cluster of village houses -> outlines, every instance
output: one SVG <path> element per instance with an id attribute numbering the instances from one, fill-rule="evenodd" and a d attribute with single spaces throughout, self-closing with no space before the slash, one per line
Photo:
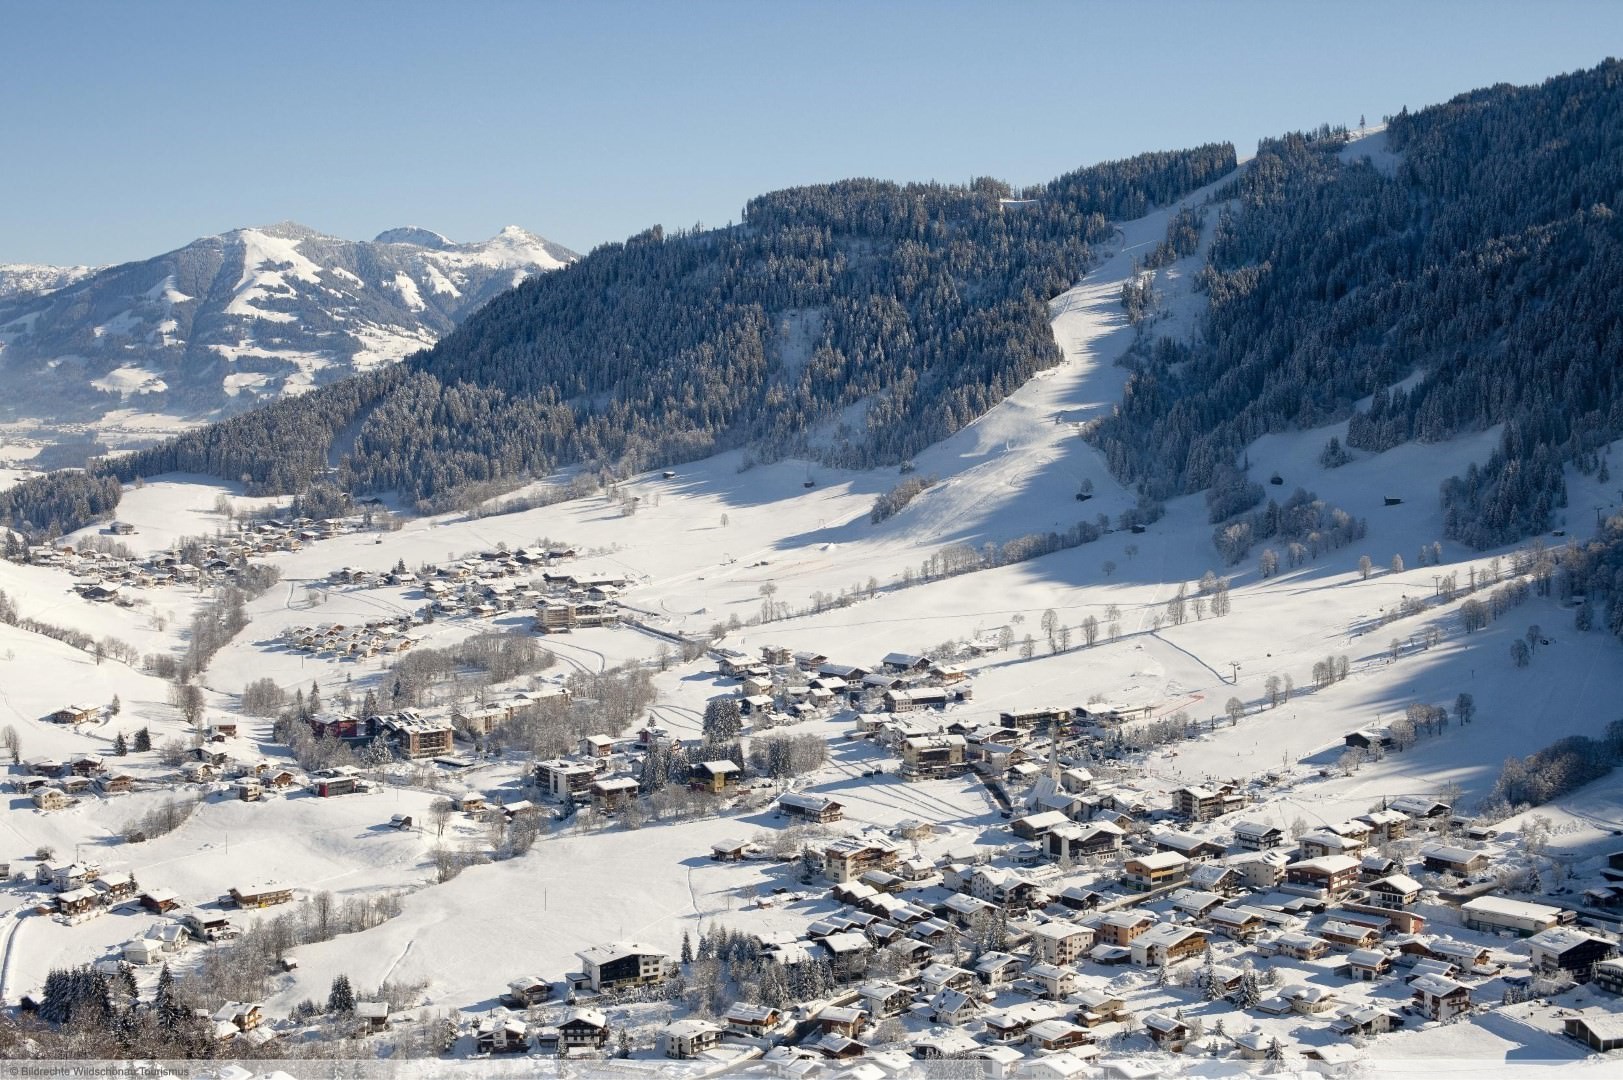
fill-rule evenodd
<path id="1" fill-rule="evenodd" d="M 302 518 L 290 521 L 274 520 L 238 524 L 233 532 L 210 539 L 201 545 L 200 558 L 189 561 L 176 549 L 144 555 L 127 555 L 77 548 L 67 542 L 27 547 L 25 557 L 28 564 L 60 568 L 75 576 L 74 590 L 85 598 L 101 602 L 124 602 L 131 590 L 173 585 L 213 585 L 233 581 L 250 557 L 300 549 L 305 544 L 359 529 L 359 519 L 329 519 L 318 521 Z M 115 521 L 104 530 L 113 537 L 129 536 L 137 532 L 131 524 Z"/>
<path id="2" fill-rule="evenodd" d="M 874 1053 L 879 1024 L 908 1020 L 904 1050 L 916 1057 L 979 1058 L 1043 1075 L 1072 1076 L 1109 1045 L 1251 1057 L 1299 1054 L 1337 1060 L 1360 1038 L 1431 1021 L 1452 1022 L 1515 991 L 1585 982 L 1623 994 L 1623 962 L 1614 936 L 1582 923 L 1581 912 L 1509 895 L 1489 871 L 1508 847 L 1488 829 L 1461 828 L 1446 804 L 1428 797 L 1396 797 L 1364 815 L 1294 834 L 1244 813 L 1257 791 L 1232 784 L 1182 787 L 1160 804 L 1129 786 L 1098 782 L 1086 766 L 1062 761 L 1063 749 L 1137 717 L 1137 711 L 1102 707 L 1031 709 L 976 723 L 925 719 L 909 692 L 968 690 L 955 670 L 920 657 L 892 654 L 871 670 L 769 647 L 760 658 L 720 653 L 722 675 L 738 679 L 744 714 L 862 703 L 861 729 L 897 756 L 904 779 L 980 774 L 1007 799 L 1011 843 L 996 860 L 910 855 L 906 828 L 840 832 L 845 809 L 834 795 L 788 790 L 775 803 L 784 823 L 823 826 L 801 857 L 827 881 L 833 909 L 795 939 L 766 942 L 766 955 L 781 964 L 826 963 L 838 986 L 830 998 L 781 1010 L 739 1001 L 718 1018 L 682 1018 L 660 1029 L 660 1047 L 671 1058 L 697 1057 L 734 1041 L 807 1065 Z M 512 980 L 502 998 L 517 1011 L 566 993 L 576 1003 L 559 1022 L 537 1023 L 517 1013 L 486 1017 L 477 1028 L 480 1051 L 599 1052 L 613 1036 L 604 1008 L 590 999 L 667 980 L 678 968 L 664 949 L 618 941 L 580 953 L 581 969 L 556 982 L 530 975 Z M 1111 990 L 1117 970 L 1137 968 L 1215 982 L 1207 997 L 1227 999 L 1256 1022 L 1213 1036 L 1176 1008 L 1130 1011 L 1127 996 Z M 601 775 L 616 742 L 606 737 L 583 744 L 581 758 L 538 764 L 548 795 L 614 806 L 615 779 Z M 1569 1017 L 1566 1033 L 1597 1051 L 1623 1048 L 1623 1026 L 1616 1011 L 1595 1009 Z M 1587 903 L 1613 907 L 1623 895 L 1623 851 L 1602 872 L 1607 882 L 1582 894 Z M 723 841 L 710 852 L 719 862 L 772 856 L 745 841 Z M 1256 973 L 1293 967 L 1329 977 L 1305 982 L 1263 980 Z M 695 783 L 718 791 L 731 781 L 700 764 Z M 999 925 L 999 947 L 977 947 L 989 919 Z M 623 776 L 624 797 L 635 797 L 636 781 Z"/>
<path id="3" fill-rule="evenodd" d="M 819 916 L 800 934 L 762 942 L 766 957 L 788 968 L 815 963 L 834 983 L 821 998 L 780 1008 L 738 1000 L 720 1016 L 679 1018 L 660 1029 L 660 1051 L 674 1058 L 702 1057 L 734 1044 L 805 1069 L 870 1054 L 973 1058 L 1043 1076 L 1074 1077 L 1108 1047 L 1259 1057 L 1295 1054 L 1332 1058 L 1359 1039 L 1403 1027 L 1454 1020 L 1515 994 L 1580 983 L 1623 994 L 1618 942 L 1589 918 L 1623 897 L 1623 852 L 1614 853 L 1580 903 L 1562 908 L 1508 891 L 1491 871 L 1513 851 L 1514 838 L 1460 825 L 1443 801 L 1401 796 L 1348 820 L 1288 831 L 1250 812 L 1268 781 L 1183 787 L 1165 796 L 1092 773 L 1076 750 L 1139 714 L 1106 706 L 1036 708 L 972 720 L 924 711 L 914 695 L 928 690 L 930 704 L 968 699 L 962 672 L 917 656 L 892 654 L 870 669 L 835 664 L 820 655 L 767 648 L 759 658 L 720 653 L 721 673 L 737 680 L 740 712 L 763 719 L 857 702 L 859 731 L 897 759 L 904 780 L 973 775 L 1006 808 L 993 845 L 923 857 L 906 822 L 889 831 L 846 828 L 838 791 L 784 790 L 774 804 L 783 825 L 809 825 L 795 872 L 823 879 Z M 580 968 L 561 977 L 517 976 L 500 995 L 511 1011 L 484 1016 L 473 1033 L 478 1051 L 598 1054 L 611 1044 L 616 1001 L 671 979 L 680 968 L 667 951 L 639 942 L 612 942 L 580 952 Z M 60 918 L 76 919 L 128 900 L 172 918 L 125 947 L 118 962 L 150 963 L 187 941 L 216 941 L 234 932 L 223 909 L 186 908 L 162 889 L 140 893 L 132 877 L 44 865 Z M 616 811 L 638 795 L 635 756 L 671 738 L 652 722 L 632 739 L 590 735 L 573 756 L 534 764 L 535 783 L 547 799 Z M 323 712 L 309 720 L 314 730 L 356 744 L 382 740 L 405 758 L 444 757 L 458 734 L 476 738 L 554 688 L 430 721 L 410 711 L 363 718 Z M 1567 1034 L 1599 1052 L 1623 1048 L 1619 1009 L 1587 1009 L 1566 1019 Z M 720 795 L 739 785 L 745 771 L 726 760 L 692 763 L 689 784 Z M 367 790 L 359 769 L 336 768 L 309 778 L 309 789 L 322 797 Z M 1177 1005 L 1181 993 L 1191 1007 L 1221 997 L 1234 1006 L 1225 1032 L 1206 1031 Z M 707 854 L 718 862 L 782 857 L 743 840 L 717 842 Z M 223 1003 L 222 1036 L 260 1025 L 257 1003 Z M 453 801 L 466 814 L 540 812 L 530 802 L 494 807 L 471 791 Z M 284 901 L 290 892 L 233 888 L 229 902 L 243 908 Z M 58 775 L 102 782 L 101 761 L 46 762 Z M 1118 977 L 1131 970 L 1158 972 L 1156 1007 L 1134 1006 L 1143 983 Z M 568 998 L 567 1011 L 543 1024 L 532 1007 Z M 286 770 L 266 778 L 256 766 L 237 783 L 297 782 Z M 363 1023 L 375 1031 L 392 1019 L 373 1002 Z M 1310 978 L 1268 978 L 1278 970 Z"/>
<path id="4" fill-rule="evenodd" d="M 621 575 L 563 572 L 551 569 L 558 560 L 572 555 L 573 551 L 528 548 L 513 552 L 493 550 L 444 566 L 429 566 L 416 571 L 372 571 L 344 568 L 329 576 L 334 585 L 377 586 L 419 585 L 428 605 L 419 612 L 349 624 L 327 623 L 289 627 L 280 634 L 280 643 L 288 649 L 328 659 L 357 660 L 404 652 L 418 643 L 409 631 L 435 618 L 461 616 L 492 618 L 517 611 L 533 612 L 533 629 L 539 633 L 560 633 L 579 628 L 616 625 L 620 619 L 619 594 L 627 580 Z M 539 575 L 531 580 L 518 580 L 525 575 Z"/>
<path id="5" fill-rule="evenodd" d="M 263 909 L 291 903 L 297 898 L 293 889 L 278 883 L 239 883 L 207 905 L 187 906 L 173 890 L 141 886 L 131 873 L 108 871 L 96 862 L 60 862 L 48 859 L 35 862 L 31 878 L 20 868 L 12 879 L 12 867 L 0 864 L 6 878 L 33 887 L 39 895 L 35 910 L 74 924 L 114 908 L 156 916 L 139 935 L 120 945 L 114 954 L 93 965 L 101 973 L 179 962 L 188 949 L 233 940 L 241 931 L 232 921 L 232 912 Z M 292 1025 L 273 1022 L 259 1002 L 224 1001 L 206 1011 L 217 1039 L 257 1045 L 288 1031 Z M 355 1012 L 358 1033 L 382 1030 L 389 1020 L 389 1008 L 382 1002 L 358 1002 Z M 23 993 L 15 1003 L 23 1012 L 36 1011 L 44 1004 L 41 991 Z M 288 970 L 297 965 L 290 956 L 282 962 Z"/>
<path id="6" fill-rule="evenodd" d="M 1217 790 L 1185 789 L 1151 818 L 1168 826 L 1129 834 L 1130 814 L 1083 810 L 1090 786 L 1083 770 L 1049 768 L 1010 829 L 1037 845 L 991 863 L 911 856 L 904 841 L 876 831 L 823 834 L 805 853 L 827 883 L 833 907 L 797 938 L 765 942 L 765 956 L 781 965 L 824 964 L 836 986 L 824 999 L 780 1009 L 740 1000 L 716 1018 L 679 1018 L 660 1029 L 659 1046 L 671 1058 L 699 1057 L 730 1043 L 754 1046 L 780 1061 L 826 1062 L 897 1049 L 915 1056 L 981 1059 L 1031 1075 L 1069 1077 L 1110 1046 L 1258 1058 L 1291 1054 L 1340 1061 L 1356 1039 L 1433 1021 L 1448 1022 L 1502 1000 L 1507 988 L 1583 982 L 1623 995 L 1623 963 L 1614 937 L 1579 925 L 1576 911 L 1503 896 L 1479 876 L 1499 849 L 1425 838 L 1404 860 L 1371 852 L 1399 840 L 1440 835 L 1450 809 L 1429 799 L 1410 799 L 1289 841 L 1280 828 L 1239 817 L 1197 837 L 1175 826 L 1212 823 L 1234 809 Z M 555 982 L 531 975 L 513 979 L 500 997 L 515 1013 L 487 1016 L 477 1028 L 481 1051 L 597 1052 L 614 1034 L 596 995 L 615 996 L 668 980 L 680 970 L 668 951 L 638 942 L 614 942 L 579 952 L 580 969 Z M 1225 998 L 1238 1012 L 1224 1033 L 1207 1032 L 1175 1006 L 1136 1012 L 1114 977 L 1119 968 L 1181 972 L 1189 1005 Z M 1593 1008 L 1567 1018 L 1566 1033 L 1597 1051 L 1623 1048 L 1618 1011 Z M 843 820 L 836 798 L 790 791 L 778 800 L 786 819 L 831 826 Z M 1099 870 L 1073 886 L 1058 868 L 1077 827 L 1102 829 L 1090 852 Z M 560 1022 L 534 1023 L 521 1011 L 566 993 L 574 1003 Z M 710 853 L 716 861 L 753 857 L 750 844 L 721 842 Z M 1326 978 L 1277 982 L 1260 973 L 1291 966 Z M 989 919 L 1000 927 L 996 947 L 973 946 Z M 874 1045 L 880 1024 L 904 1022 L 885 1047 Z M 1611 856 L 1608 875 L 1623 881 L 1623 851 Z M 1297 1041 L 1278 1032 L 1319 1032 Z"/>

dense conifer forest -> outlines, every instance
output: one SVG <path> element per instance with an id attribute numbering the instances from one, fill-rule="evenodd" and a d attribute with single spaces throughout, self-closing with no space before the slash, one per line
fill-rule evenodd
<path id="1" fill-rule="evenodd" d="M 1614 211 L 1623 193 L 1623 65 L 1610 61 L 1594 70 L 1552 79 L 1538 87 L 1500 86 L 1465 94 L 1444 105 L 1390 118 L 1386 141 L 1400 159 L 1391 174 L 1344 150 L 1346 133 L 1329 129 L 1263 142 L 1254 161 L 1216 196 L 1223 206 L 1201 282 L 1209 303 L 1200 332 L 1191 343 L 1163 341 L 1137 351 L 1135 373 L 1120 411 L 1093 434 L 1119 476 L 1138 481 L 1153 498 L 1201 491 L 1236 463 L 1245 445 L 1264 433 L 1349 418 L 1348 446 L 1377 452 L 1411 440 L 1438 441 L 1503 423 L 1501 448 L 1486 465 L 1443 484 L 1449 536 L 1478 547 L 1499 545 L 1551 527 L 1553 510 L 1565 502 L 1561 463 L 1599 468 L 1595 448 L 1623 434 L 1623 227 Z"/>

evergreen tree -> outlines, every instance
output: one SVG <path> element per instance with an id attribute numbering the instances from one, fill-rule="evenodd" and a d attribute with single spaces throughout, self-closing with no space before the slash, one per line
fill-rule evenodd
<path id="1" fill-rule="evenodd" d="M 174 978 L 166 962 L 161 968 L 153 1000 L 152 1008 L 160 1028 L 171 1036 L 180 1036 L 190 1015 L 184 1004 L 179 998 Z"/>
<path id="2" fill-rule="evenodd" d="M 134 734 L 133 747 L 136 752 L 147 752 L 152 749 L 151 736 L 147 727 L 143 726 Z"/>
<path id="3" fill-rule="evenodd" d="M 356 1003 L 355 995 L 347 974 L 339 973 L 333 980 L 327 1001 L 327 1012 L 346 1015 L 354 1012 Z"/>
<path id="4" fill-rule="evenodd" d="M 120 757 L 125 756 L 130 752 L 123 732 L 119 732 L 115 737 L 112 747 L 112 753 L 116 756 Z"/>
<path id="5" fill-rule="evenodd" d="M 705 708 L 703 720 L 703 733 L 707 741 L 729 741 L 736 740 L 742 732 L 742 719 L 737 699 L 729 696 L 711 698 Z"/>

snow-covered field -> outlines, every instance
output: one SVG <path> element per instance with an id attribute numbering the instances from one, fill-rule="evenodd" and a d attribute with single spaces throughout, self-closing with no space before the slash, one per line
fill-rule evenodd
<path id="1" fill-rule="evenodd" d="M 1036 639 L 1029 659 L 1016 646 L 962 662 L 976 693 L 948 718 L 1097 700 L 1209 721 L 1238 697 L 1244 718 L 1151 755 L 1139 780 L 1151 798 L 1186 782 L 1288 771 L 1299 781 L 1250 816 L 1320 823 L 1364 812 L 1384 797 L 1458 787 L 1467 806 L 1489 791 L 1500 763 L 1573 733 L 1598 734 L 1623 696 L 1623 651 L 1605 633 L 1579 633 L 1555 600 L 1534 598 L 1486 629 L 1464 634 L 1456 601 L 1432 604 L 1438 575 L 1485 573 L 1493 556 L 1443 542 L 1441 565 L 1417 567 L 1419 549 L 1442 539 L 1437 483 L 1490 454 L 1498 432 L 1370 455 L 1324 470 L 1318 451 L 1346 425 L 1262 438 L 1248 449 L 1251 475 L 1280 498 L 1301 486 L 1369 523 L 1367 538 L 1270 578 L 1260 578 L 1254 557 L 1228 568 L 1215 551 L 1203 498 L 1178 498 L 1146 532 L 1112 531 L 1096 542 L 1021 563 L 922 584 L 907 581 L 948 544 L 977 547 L 1124 511 L 1135 503 L 1076 427 L 1111 410 L 1126 375 L 1115 363 L 1134 339 L 1118 300 L 1134 258 L 1163 236 L 1169 210 L 1126 225 L 1122 247 L 1053 306 L 1055 333 L 1066 357 L 967 428 L 915 458 L 916 470 L 939 481 L 881 525 L 867 519 L 874 498 L 897 483 L 895 470 L 848 472 L 792 461 L 746 468 L 736 452 L 633 480 L 620 490 L 641 500 L 630 517 L 607 495 L 474 520 L 456 514 L 409 520 L 395 533 L 355 532 L 264 558 L 284 580 L 250 606 L 251 625 L 217 655 L 203 678 L 216 711 L 252 680 L 359 695 L 385 673 L 383 660 L 332 662 L 270 645 L 285 627 L 412 612 L 425 602 L 413 588 L 312 588 L 340 566 L 386 571 L 549 538 L 586 552 L 571 565 L 630 576 L 624 602 L 640 621 L 672 633 L 695 634 L 737 618 L 722 646 L 752 652 L 767 644 L 822 652 L 837 661 L 870 666 L 888 651 L 921 652 L 948 640 Z M 393 813 L 423 813 L 433 794 L 399 786 L 375 795 L 210 803 L 174 834 L 137 846 L 115 841 L 138 798 L 94 799 L 55 814 L 16 804 L 4 821 L 12 868 L 37 846 L 97 848 L 97 857 L 201 901 L 243 877 L 277 879 L 305 892 L 413 888 L 401 915 L 374 929 L 306 948 L 268 1007 L 282 1012 L 346 972 L 359 986 L 423 979 L 429 1004 L 484 1009 L 508 978 L 530 970 L 555 979 L 576 967 L 575 950 L 619 938 L 645 939 L 673 951 L 682 934 L 716 922 L 765 934 L 797 934 L 828 902 L 794 899 L 794 864 L 711 862 L 710 843 L 777 832 L 783 823 L 760 811 L 597 832 L 557 829 L 520 858 L 471 868 L 434 886 L 430 837 L 383 827 Z M 147 724 L 165 738 L 182 732 L 162 681 L 11 627 L 0 626 L 0 704 L 29 756 L 107 751 L 114 733 Z M 941 826 L 924 853 L 974 845 L 1000 821 L 989 794 L 973 779 L 912 784 L 862 774 L 883 761 L 873 745 L 843 742 L 850 716 L 801 725 L 831 739 L 831 763 L 801 785 L 845 801 L 848 829 L 913 819 Z M 81 601 L 60 572 L 0 563 L 0 586 L 28 616 L 133 642 L 144 653 L 180 650 L 195 592 L 151 589 L 133 610 Z M 138 932 L 144 917 L 112 914 L 78 927 L 27 918 L 11 926 L 2 992 L 9 997 L 38 984 L 49 967 L 92 959 Z M 1401 1060 L 1453 1054 L 1479 1062 L 1572 1054 L 1542 1026 L 1507 1019 L 1495 1026 L 1461 1025 L 1380 1039 L 1375 1073 L 1398 1075 Z M 220 527 L 216 498 L 252 505 L 222 484 L 163 477 L 127 494 L 118 515 L 138 528 L 124 543 L 149 552 Z M 1342 776 L 1333 766 L 1346 732 L 1399 717 L 1409 703 L 1449 704 L 1463 691 L 1476 698 L 1477 718 Z M 625 626 L 548 639 L 566 670 L 594 670 L 655 659 L 669 644 Z M 695 738 L 706 699 L 725 690 L 706 658 L 660 672 L 654 718 L 681 737 Z M 1623 815 L 1614 784 L 1600 783 L 1548 811 L 1558 821 L 1554 841 L 1598 855 Z M 1230 577 L 1233 613 L 1163 626 L 1168 600 L 1209 570 Z M 102 703 L 119 694 L 124 713 L 84 732 L 67 731 L 36 719 L 72 698 Z M 1185 325 L 1188 262 L 1158 271 L 1170 312 L 1157 333 Z M 1573 474 L 1570 529 L 1580 535 L 1607 493 Z M 1549 640 L 1526 670 L 1509 664 L 1509 643 L 1536 622 Z M 450 618 L 421 629 L 424 645 L 446 644 L 487 624 Z M 1347 680 L 1315 691 L 1312 665 L 1340 653 L 1351 662 Z M 517 782 L 518 764 L 474 772 L 469 781 L 489 793 Z M 1071 649 L 1051 652 L 1041 621 L 1048 610 L 1073 634 Z M 1264 707 L 1266 680 L 1290 675 L 1298 692 L 1278 707 Z M 1424 613 L 1379 625 L 1406 596 L 1429 601 Z M 280 755 L 262 723 L 251 728 L 255 754 Z M 862 596 L 813 614 L 815 594 Z M 1080 626 L 1091 615 L 1101 624 L 1101 641 L 1086 647 Z M 795 614 L 758 624 L 767 600 Z"/>

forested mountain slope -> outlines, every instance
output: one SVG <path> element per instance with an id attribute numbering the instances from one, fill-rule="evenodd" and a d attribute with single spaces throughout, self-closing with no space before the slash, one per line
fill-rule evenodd
<path id="1" fill-rule="evenodd" d="M 668 236 L 657 227 L 499 297 L 429 352 L 397 370 L 322 390 L 117 461 L 111 467 L 124 478 L 179 469 L 247 480 L 255 490 L 294 490 L 324 472 L 327 448 L 336 434 L 362 421 L 338 477 L 347 490 L 399 490 L 415 500 L 434 499 L 460 487 L 584 461 L 625 468 L 690 459 L 753 440 L 766 455 L 804 449 L 810 432 L 843 422 L 821 455 L 847 465 L 896 461 L 963 426 L 1060 355 L 1048 326 L 1046 301 L 1076 281 L 1116 219 L 1130 218 L 1222 177 L 1235 167 L 1234 147 L 1224 144 L 1094 166 L 1018 194 L 990 179 L 965 187 L 860 180 L 781 191 L 750 201 L 740 225 Z"/>
<path id="2" fill-rule="evenodd" d="M 1374 395 L 1371 406 L 1351 417 L 1348 442 L 1356 449 L 1383 450 L 1409 440 L 1434 441 L 1504 423 L 1503 446 L 1486 466 L 1443 484 L 1448 533 L 1475 546 L 1499 545 L 1549 527 L 1551 509 L 1564 503 L 1561 461 L 1601 468 L 1595 449 L 1623 434 L 1623 224 L 1615 214 L 1623 189 L 1623 64 L 1610 63 L 1533 87 L 1499 86 L 1462 95 L 1447 104 L 1390 118 L 1385 141 L 1398 163 L 1390 172 L 1342 150 L 1344 138 L 1331 130 L 1268 141 L 1229 188 L 1202 282 L 1209 304 L 1198 334 L 1189 343 L 1161 340 L 1141 350 L 1120 413 L 1092 433 L 1115 469 L 1157 497 L 1207 488 L 1259 434 L 1349 417 L 1357 400 Z"/>

